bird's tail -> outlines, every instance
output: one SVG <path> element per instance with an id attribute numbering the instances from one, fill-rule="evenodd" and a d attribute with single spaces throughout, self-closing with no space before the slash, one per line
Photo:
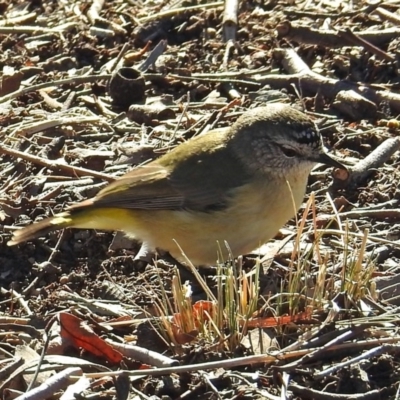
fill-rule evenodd
<path id="1" fill-rule="evenodd" d="M 18 230 L 14 231 L 12 239 L 8 243 L 9 247 L 44 235 L 52 231 L 67 228 L 93 229 L 104 230 L 114 230 L 131 231 L 136 225 L 136 217 L 135 210 L 108 207 L 105 208 L 94 206 L 92 200 L 86 200 L 71 207 L 66 211 Z"/>
<path id="2" fill-rule="evenodd" d="M 71 212 L 67 211 L 48 218 L 41 221 L 17 230 L 13 232 L 13 236 L 11 240 L 6 243 L 10 246 L 16 245 L 21 243 L 44 235 L 52 231 L 69 227 L 73 227 L 75 224 L 76 216 L 72 216 Z"/>

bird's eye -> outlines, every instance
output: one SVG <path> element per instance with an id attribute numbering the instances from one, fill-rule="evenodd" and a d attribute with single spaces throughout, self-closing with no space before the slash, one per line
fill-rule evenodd
<path id="1" fill-rule="evenodd" d="M 296 156 L 297 155 L 296 151 L 291 148 L 283 147 L 282 146 L 282 150 L 284 154 L 284 155 L 290 158 L 292 158 Z"/>

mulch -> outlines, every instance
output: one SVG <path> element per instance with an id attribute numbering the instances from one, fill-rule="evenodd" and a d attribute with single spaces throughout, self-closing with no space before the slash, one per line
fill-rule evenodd
<path id="1" fill-rule="evenodd" d="M 200 2 L 136 1 L 39 1 L 0 1 L 0 238 L 0 393 L 3 398 L 71 399 L 95 396 L 112 399 L 251 399 L 398 399 L 399 340 L 398 330 L 400 235 L 399 147 L 400 80 L 399 69 L 400 10 L 397 2 L 337 2 L 233 1 Z M 256 266 L 260 266 L 260 286 L 257 310 L 236 336 L 238 346 L 231 346 L 233 333 L 226 328 L 219 337 L 205 334 L 198 326 L 190 332 L 175 330 L 166 338 L 153 321 L 159 317 L 160 299 L 172 299 L 177 270 L 167 254 L 159 254 L 156 261 L 137 259 L 140 245 L 118 233 L 68 229 L 15 247 L 6 246 L 13 230 L 65 209 L 67 205 L 93 196 L 104 186 L 135 166 L 156 158 L 182 142 L 206 130 L 230 125 L 245 109 L 274 101 L 289 103 L 305 111 L 317 122 L 329 151 L 349 167 L 349 174 L 319 165 L 310 175 L 307 195 L 298 216 L 286 224 L 274 240 L 243 260 L 241 267 L 250 277 Z M 191 281 L 192 303 L 209 307 L 206 294 L 196 278 L 180 266 L 181 282 Z M 218 288 L 215 269 L 199 271 L 214 294 Z M 175 328 L 183 317 L 171 307 L 170 324 Z M 119 347 L 122 343 L 131 346 L 130 352 Z"/>

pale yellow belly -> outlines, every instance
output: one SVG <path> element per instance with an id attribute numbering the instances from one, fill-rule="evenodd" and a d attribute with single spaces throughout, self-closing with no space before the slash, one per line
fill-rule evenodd
<path id="1" fill-rule="evenodd" d="M 302 178 L 299 183 L 293 182 L 290 190 L 288 184 L 280 185 L 280 191 L 274 186 L 259 183 L 246 186 L 240 189 L 235 196 L 236 201 L 226 210 L 206 213 L 183 211 L 135 211 L 135 224 L 129 221 L 120 228 L 131 236 L 145 241 L 153 248 L 157 247 L 169 251 L 176 259 L 183 260 L 180 251 L 174 241 L 178 243 L 192 263 L 196 265 L 215 264 L 218 257 L 218 248 L 222 249 L 224 259 L 228 258 L 228 252 L 224 243 L 227 242 L 234 256 L 248 253 L 267 241 L 274 236 L 281 227 L 295 214 L 303 199 L 305 190 L 306 179 Z"/>

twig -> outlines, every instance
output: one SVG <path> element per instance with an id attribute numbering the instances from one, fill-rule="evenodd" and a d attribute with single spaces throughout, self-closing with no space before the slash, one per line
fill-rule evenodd
<path id="1" fill-rule="evenodd" d="M 303 44 L 308 44 L 319 45 L 332 48 L 347 46 L 351 46 L 354 44 L 348 39 L 341 39 L 337 31 L 316 29 L 292 23 L 288 21 L 284 21 L 275 28 L 279 38 L 283 38 L 290 39 Z M 357 32 L 355 32 L 359 37 L 377 46 L 379 46 L 389 42 L 400 36 L 400 29 L 396 28 L 389 29 L 383 29 L 379 31 L 372 31 L 368 30 Z"/>
<path id="2" fill-rule="evenodd" d="M 12 130 L 13 135 L 24 136 L 24 137 L 29 136 L 35 133 L 42 131 L 61 125 L 87 124 L 99 123 L 100 119 L 98 116 L 90 117 L 79 117 L 57 117 L 53 119 L 40 121 L 27 124 L 19 129 Z"/>
<path id="3" fill-rule="evenodd" d="M 97 21 L 99 18 L 99 14 L 104 4 L 104 0 L 93 0 L 92 4 L 87 13 L 87 16 L 89 20 L 92 25 L 95 25 Z"/>
<path id="4" fill-rule="evenodd" d="M 183 109 L 176 124 L 175 128 L 172 135 L 171 136 L 171 140 L 174 140 L 176 136 L 176 134 L 179 128 L 180 127 L 184 116 L 187 115 L 187 111 L 189 107 L 190 101 L 190 92 L 188 92 L 186 98 L 186 102 L 183 107 Z"/>
<path id="5" fill-rule="evenodd" d="M 212 121 L 208 121 L 211 123 L 208 127 L 209 131 L 210 130 L 214 129 L 218 122 L 227 114 L 229 110 L 237 106 L 241 105 L 241 101 L 240 98 L 235 98 L 227 104 L 221 109 L 217 111 L 217 115 L 215 117 Z M 204 131 L 205 130 L 201 131 L 204 132 Z"/>
<path id="6" fill-rule="evenodd" d="M 37 17 L 37 13 L 36 12 L 33 12 L 15 17 L 7 18 L 5 19 L 0 21 L 0 26 L 18 25 L 22 23 L 27 23 L 35 21 Z"/>
<path id="7" fill-rule="evenodd" d="M 9 290 L 11 291 L 7 291 L 7 293 L 10 293 L 11 300 L 16 299 L 19 303 L 20 305 L 25 311 L 28 316 L 32 316 L 34 314 L 33 313 L 30 309 L 28 304 L 22 295 L 15 290 L 13 289 Z M 3 295 L 3 288 L 1 291 Z"/>
<path id="8" fill-rule="evenodd" d="M 392 92 L 388 90 L 374 90 L 371 86 L 354 83 L 342 80 L 338 80 L 323 76 L 311 70 L 298 55 L 293 49 L 275 49 L 274 56 L 282 62 L 284 69 L 291 75 L 275 75 L 275 74 L 255 76 L 251 78 L 262 85 L 269 85 L 274 88 L 285 88 L 289 90 L 293 84 L 300 86 L 303 92 L 312 93 L 316 94 L 319 90 L 325 96 L 329 98 L 333 98 L 341 91 L 353 90 L 376 104 L 387 101 L 394 111 L 400 112 L 400 94 Z"/>
<path id="9" fill-rule="evenodd" d="M 235 29 L 229 29 L 229 35 L 234 39 L 229 39 L 226 44 L 225 53 L 223 59 L 222 68 L 227 71 L 228 67 L 229 57 L 232 49 L 236 48 L 236 26 Z M 238 91 L 234 86 L 233 81 L 225 82 L 221 81 L 221 86 L 222 90 L 228 94 L 229 98 L 234 99 L 239 99 L 242 97 Z"/>
<path id="10" fill-rule="evenodd" d="M 223 79 L 238 78 L 263 74 L 266 72 L 270 72 L 271 71 L 271 67 L 267 66 L 269 67 L 264 67 L 254 70 L 243 70 L 235 72 L 228 71 L 224 71 L 211 73 L 194 73 L 190 76 L 194 78 L 208 79 L 219 78 Z"/>
<path id="11" fill-rule="evenodd" d="M 27 391 L 28 392 L 32 389 L 35 384 L 40 372 L 41 367 L 43 363 L 51 338 L 51 329 L 54 324 L 57 318 L 53 317 L 52 317 L 48 323 L 44 330 L 45 337 L 46 337 L 43 348 L 42 349 L 41 354 L 38 360 L 34 375 L 30 381 Z"/>
<path id="12" fill-rule="evenodd" d="M 200 374 L 202 378 L 205 382 L 210 388 L 214 393 L 217 399 L 221 400 L 222 398 L 220 392 L 211 381 L 208 376 L 204 371 L 201 371 Z"/>
<path id="13" fill-rule="evenodd" d="M 60 235 L 58 238 L 57 242 L 50 255 L 48 259 L 48 262 L 51 263 L 53 262 L 55 257 L 57 254 L 61 244 L 64 240 L 66 236 L 66 229 L 62 230 Z"/>
<path id="14" fill-rule="evenodd" d="M 61 109 L 63 105 L 55 99 L 54 99 L 48 95 L 46 91 L 42 90 L 39 90 L 39 93 L 45 102 L 48 106 L 54 109 Z"/>
<path id="15" fill-rule="evenodd" d="M 232 359 L 181 366 L 147 370 L 127 370 L 92 373 L 85 374 L 89 378 L 95 378 L 115 376 L 125 373 L 131 376 L 160 376 L 175 373 L 186 373 L 190 371 L 195 371 L 219 368 L 229 369 L 237 366 L 259 364 L 272 364 L 279 360 L 285 360 L 302 356 L 310 353 L 311 349 L 302 349 L 291 352 L 283 352 L 285 351 L 276 352 L 272 355 L 266 354 L 241 357 Z M 356 343 L 352 342 L 347 342 L 333 346 L 326 351 L 333 352 L 342 351 L 348 349 L 363 348 L 380 345 L 384 343 L 398 343 L 400 339 L 398 336 L 381 338 L 374 340 L 361 340 Z"/>
<path id="16" fill-rule="evenodd" d="M 78 376 L 82 375 L 82 370 L 78 367 L 70 367 L 52 376 L 39 386 L 22 395 L 17 398 L 20 400 L 38 400 L 48 398 L 53 396 L 57 392 L 63 389 L 71 383 L 70 380 L 72 376 Z"/>
<path id="17" fill-rule="evenodd" d="M 346 185 L 355 186 L 359 185 L 363 181 L 373 172 L 373 170 L 379 167 L 389 160 L 394 153 L 400 149 L 400 137 L 394 137 L 386 140 L 382 143 L 364 159 L 359 162 L 354 166 L 349 169 L 350 175 L 342 183 Z"/>
<path id="18" fill-rule="evenodd" d="M 400 26 L 400 16 L 389 11 L 381 7 L 377 7 L 374 13 L 378 14 L 381 19 L 390 21 L 392 24 Z"/>
<path id="19" fill-rule="evenodd" d="M 93 2 L 87 13 L 87 16 L 92 25 L 91 32 L 93 28 L 98 30 L 99 37 L 101 33 L 102 28 L 97 27 L 93 26 L 100 22 L 111 27 L 114 33 L 125 35 L 127 34 L 126 30 L 119 25 L 107 19 L 100 16 L 100 12 L 104 5 L 104 0 L 93 0 Z M 107 31 L 104 28 L 103 31 Z"/>
<path id="20" fill-rule="evenodd" d="M 115 36 L 115 32 L 111 29 L 98 27 L 96 26 L 91 26 L 89 31 L 91 36 L 96 36 L 102 38 L 110 38 Z"/>
<path id="21" fill-rule="evenodd" d="M 355 219 L 363 218 L 367 217 L 375 219 L 381 219 L 400 220 L 400 209 L 380 209 L 376 210 L 372 209 L 355 209 L 351 211 L 336 213 L 340 218 Z M 333 216 L 331 215 L 319 215 L 318 218 L 319 222 L 332 220 Z M 381 206 L 381 204 L 378 205 Z"/>
<path id="22" fill-rule="evenodd" d="M 338 34 L 341 39 L 350 41 L 355 45 L 364 47 L 364 49 L 389 62 L 394 62 L 396 58 L 392 56 L 375 46 L 371 43 L 365 39 L 364 39 L 357 34 L 353 32 L 348 28 L 343 31 L 339 31 Z"/>
<path id="23" fill-rule="evenodd" d="M 233 39 L 231 39 L 227 41 L 225 49 L 224 56 L 222 62 L 222 67 L 224 71 L 227 71 L 228 69 L 229 55 L 230 57 L 231 50 L 235 48 L 235 44 Z"/>
<path id="24" fill-rule="evenodd" d="M 171 367 L 179 365 L 179 361 L 172 359 L 154 351 L 143 348 L 143 347 L 120 343 L 113 341 L 107 338 L 105 342 L 109 343 L 112 347 L 120 352 L 125 356 L 136 360 L 146 364 L 158 367 Z"/>
<path id="25" fill-rule="evenodd" d="M 265 363 L 271 364 L 276 362 L 277 358 L 274 356 L 265 354 L 259 355 L 238 358 L 227 360 L 216 361 L 183 366 L 178 366 L 148 370 L 124 371 L 116 371 L 93 373 L 85 374 L 89 378 L 98 378 L 106 376 L 117 376 L 123 373 L 128 373 L 129 376 L 143 375 L 144 376 L 158 376 L 167 375 L 173 373 L 186 373 L 190 371 L 197 371 L 206 369 L 223 368 L 232 368 L 238 366 Z"/>
<path id="26" fill-rule="evenodd" d="M 113 72 L 117 67 L 119 63 L 128 50 L 130 44 L 126 43 L 125 42 L 121 50 L 115 60 L 113 64 L 110 69 L 110 72 Z"/>
<path id="27" fill-rule="evenodd" d="M 222 7 L 224 6 L 223 0 L 218 2 L 210 3 L 184 7 L 166 10 L 150 16 L 140 18 L 139 21 L 142 24 L 146 22 L 153 21 L 162 18 L 167 17 L 171 17 L 177 15 L 181 13 L 195 11 L 200 9 L 203 10 Z"/>
<path id="28" fill-rule="evenodd" d="M 76 96 L 76 92 L 75 91 L 71 91 L 68 95 L 62 106 L 61 111 L 65 111 L 71 108 L 71 106 Z"/>
<path id="29" fill-rule="evenodd" d="M 341 230 L 335 229 L 317 229 L 316 228 L 315 233 L 319 235 L 328 235 L 349 236 L 359 238 L 364 238 L 364 234 L 359 233 L 355 232 Z M 368 237 L 368 241 L 369 241 L 373 243 L 377 243 L 386 244 L 397 247 L 400 247 L 400 242 L 393 241 L 381 238 L 381 237 L 376 236 L 372 236 L 372 234 L 371 233 Z"/>
<path id="30" fill-rule="evenodd" d="M 382 390 L 373 390 L 368 392 L 356 394 L 341 394 L 325 392 L 320 391 L 304 387 L 293 383 L 289 383 L 288 389 L 296 395 L 300 395 L 302 399 L 303 398 L 318 400 L 380 400 L 387 397 L 381 394 Z"/>
<path id="31" fill-rule="evenodd" d="M 25 94 L 42 89 L 50 87 L 65 85 L 70 84 L 77 85 L 75 84 L 94 82 L 104 79 L 110 79 L 111 75 L 109 74 L 104 74 L 100 75 L 96 75 L 78 76 L 71 78 L 61 79 L 56 81 L 52 81 L 30 86 L 25 88 L 20 89 L 7 95 L 0 97 L 0 104 L 11 100 Z"/>
<path id="32" fill-rule="evenodd" d="M 195 80 L 203 82 L 227 83 L 237 84 L 249 86 L 254 87 L 260 87 L 261 83 L 248 80 L 231 79 L 227 78 L 222 78 L 214 77 L 216 78 L 211 78 L 196 76 L 184 76 L 173 74 L 171 74 L 165 77 L 159 76 L 155 77 L 153 73 L 151 77 L 146 76 L 149 80 L 153 78 L 153 79 L 168 78 L 168 77 L 185 81 L 191 81 Z"/>
<path id="33" fill-rule="evenodd" d="M 361 326 L 357 326 L 350 330 L 346 330 L 338 336 L 328 342 L 322 346 L 310 351 L 301 358 L 291 363 L 278 367 L 280 371 L 289 371 L 293 370 L 306 363 L 311 363 L 317 359 L 321 359 L 326 352 L 330 350 L 333 345 L 339 345 L 344 342 L 349 340 L 354 337 L 353 329 L 360 333 L 366 329 L 365 327 Z"/>
<path id="34" fill-rule="evenodd" d="M 91 176 L 111 182 L 115 181 L 116 178 L 109 175 L 84 168 L 80 167 L 76 167 L 65 164 L 56 160 L 47 160 L 40 157 L 36 156 L 16 150 L 0 144 L 0 153 L 1 153 L 21 158 L 32 163 L 46 167 L 52 170 L 61 170 L 73 176 Z"/>
<path id="35" fill-rule="evenodd" d="M 2 381 L 8 378 L 13 372 L 19 368 L 24 365 L 25 360 L 21 357 L 17 358 L 9 353 L 3 349 L 2 350 L 3 356 L 5 355 L 9 355 L 10 359 L 12 359 L 13 360 L 9 363 L 4 362 L 4 365 L 1 370 L 0 375 L 0 380 Z"/>
<path id="36" fill-rule="evenodd" d="M 244 70 L 232 72 L 233 71 L 222 71 L 210 73 L 192 73 L 190 77 L 186 76 L 187 79 L 193 80 L 197 79 L 201 80 L 205 80 L 216 81 L 220 79 L 225 79 L 229 80 L 234 79 L 245 77 L 261 75 L 267 72 L 271 72 L 271 66 L 266 66 L 268 67 L 264 67 L 254 70 Z M 148 79 L 159 79 L 165 76 L 161 74 L 143 74 Z M 182 78 L 181 76 L 176 74 L 171 74 L 167 76 Z"/>
<path id="37" fill-rule="evenodd" d="M 331 367 L 319 372 L 314 373 L 313 376 L 314 378 L 319 379 L 323 378 L 329 375 L 333 374 L 340 369 L 349 366 L 353 364 L 358 363 L 362 360 L 367 359 L 371 359 L 380 355 L 384 353 L 398 352 L 400 349 L 398 345 L 387 344 L 369 350 L 356 357 L 347 360 L 343 362 L 338 363 Z"/>
<path id="38" fill-rule="evenodd" d="M 226 0 L 225 5 L 223 19 L 223 34 L 226 45 L 225 53 L 223 58 L 222 67 L 223 70 L 228 70 L 228 65 L 229 59 L 231 52 L 237 45 L 236 41 L 236 37 L 238 25 L 238 16 L 239 0 Z M 227 93 L 230 99 L 240 99 L 241 95 L 235 87 L 233 82 L 222 82 L 221 87 L 222 90 Z"/>
<path id="39" fill-rule="evenodd" d="M 238 12 L 239 0 L 226 0 L 225 3 L 223 18 L 223 26 L 224 40 L 225 42 L 232 41 L 236 41 L 236 34 L 238 23 Z"/>
<path id="40" fill-rule="evenodd" d="M 340 13 L 320 12 L 311 11 L 286 8 L 282 10 L 283 14 L 300 17 L 321 18 L 325 19 L 328 18 L 335 19 L 339 18 L 343 18 L 347 16 L 353 16 L 358 15 L 362 13 L 369 14 L 380 4 L 378 3 L 372 4 L 360 9 L 357 9 L 349 11 L 341 11 Z"/>
<path id="41" fill-rule="evenodd" d="M 69 24 L 60 25 L 55 28 L 47 28 L 35 26 L 29 26 L 7 27 L 0 27 L 0 34 L 10 35 L 11 34 L 19 34 L 26 33 L 31 34 L 35 33 L 37 34 L 56 33 L 60 33 L 67 30 L 71 29 L 77 26 L 77 23 L 67 23 Z"/>

